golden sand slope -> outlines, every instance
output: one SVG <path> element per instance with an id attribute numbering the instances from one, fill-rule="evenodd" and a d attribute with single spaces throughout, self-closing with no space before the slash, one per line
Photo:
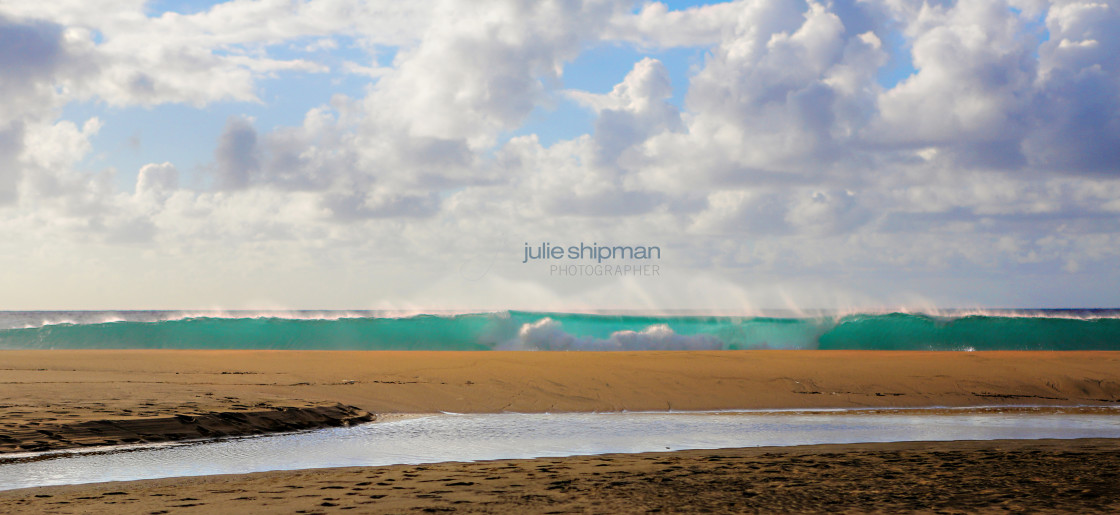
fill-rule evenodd
<path id="1" fill-rule="evenodd" d="M 972 441 L 968 442 L 921 442 L 714 450 L 426 465 L 308 470 L 40 488 L 0 492 L 0 512 L 149 514 L 154 513 L 461 513 L 597 513 L 702 512 L 726 513 L 925 512 L 972 513 L 980 512 L 1115 513 L 1120 509 L 1120 440 Z"/>
<path id="2" fill-rule="evenodd" d="M 69 444 L 47 435 L 84 422 L 195 416 L 341 404 L 374 413 L 545 411 L 690 410 L 777 408 L 962 406 L 1022 404 L 1063 405 L 1114 405 L 1120 401 L 1120 352 L 919 352 L 847 351 L 485 352 L 106 350 L 20 351 L 0 351 L 0 451 L 47 445 L 55 448 Z"/>

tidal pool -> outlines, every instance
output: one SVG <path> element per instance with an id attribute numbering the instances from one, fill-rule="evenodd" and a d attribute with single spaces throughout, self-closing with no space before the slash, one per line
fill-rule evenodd
<path id="1" fill-rule="evenodd" d="M 1115 414 L 1099 413 L 1036 414 L 1019 412 L 947 413 L 930 414 L 918 409 L 891 413 L 839 413 L 683 412 L 523 414 L 438 414 L 371 423 L 353 427 L 216 441 L 5 457 L 0 463 L 0 490 L 37 486 L 328 467 L 368 466 L 676 450 L 845 443 L 908 441 L 1120 437 L 1120 409 Z"/>

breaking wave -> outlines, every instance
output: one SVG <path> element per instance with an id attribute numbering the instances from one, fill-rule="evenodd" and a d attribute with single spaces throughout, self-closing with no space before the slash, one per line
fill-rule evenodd
<path id="1" fill-rule="evenodd" d="M 1007 310 L 997 312 L 865 313 L 806 316 L 717 316 L 690 314 L 563 313 L 507 311 L 484 313 L 419 314 L 402 312 L 344 311 L 202 312 L 171 311 L 77 312 L 0 312 L 0 349 L 135 349 L 158 348 L 189 349 L 488 350 L 676 350 L 807 349 L 930 350 L 954 351 L 985 350 L 1120 350 L 1120 310 Z"/>

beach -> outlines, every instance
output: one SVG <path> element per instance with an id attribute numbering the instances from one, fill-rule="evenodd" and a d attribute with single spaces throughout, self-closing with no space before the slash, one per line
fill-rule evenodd
<path id="1" fill-rule="evenodd" d="M 207 350 L 4 351 L 0 382 L 0 453 L 231 436 L 353 424 L 406 414 L 445 412 L 466 413 L 871 408 L 906 408 L 998 406 L 1115 406 L 1120 400 L 1120 352 L 667 351 L 618 352 L 400 352 Z M 864 458 L 892 464 L 884 493 L 928 481 L 930 499 L 915 497 L 906 504 L 881 504 L 899 496 L 829 497 L 806 482 L 822 469 L 844 471 L 835 481 L 864 481 L 882 474 L 884 465 L 871 466 L 821 447 L 777 448 L 758 454 L 748 449 L 612 457 L 618 473 L 640 478 L 644 493 L 594 484 L 597 457 L 584 457 L 514 462 L 521 472 L 487 470 L 483 464 L 426 466 L 413 478 L 440 493 L 404 490 L 351 495 L 379 502 L 360 506 L 363 511 L 390 511 L 437 506 L 505 511 L 532 505 L 531 511 L 607 511 L 661 507 L 668 511 L 695 511 L 703 504 L 685 503 L 673 490 L 725 491 L 730 483 L 770 482 L 752 460 L 772 460 L 778 471 L 801 467 L 787 460 L 814 457 L 819 466 L 782 476 L 792 487 L 776 490 L 750 495 L 738 487 L 711 501 L 713 510 L 825 510 L 829 505 L 857 509 L 932 509 L 937 490 L 991 474 L 992 470 L 1031 470 L 1044 465 L 1055 467 L 1044 479 L 1085 485 L 1113 473 L 1090 464 L 1115 461 L 1116 445 L 1108 440 L 888 444 L 890 452 L 914 453 L 898 463 L 874 443 L 851 447 Z M 3 504 L 33 511 L 118 509 L 129 494 L 103 495 L 113 491 L 172 492 L 181 505 L 238 502 L 266 512 L 290 512 L 309 499 L 270 485 L 269 480 L 337 494 L 312 511 L 360 505 L 338 502 L 345 494 L 373 489 L 377 482 L 359 474 L 404 474 L 409 466 L 347 470 L 324 470 L 136 482 L 125 487 L 99 485 L 16 490 L 2 493 Z M 1038 496 L 1027 486 L 1008 484 L 977 490 L 975 500 L 937 505 L 967 511 L 1025 502 L 1023 509 L 1097 509 L 1117 499 L 1101 494 Z M 169 509 L 170 499 L 128 501 L 139 514 Z M 502 496 L 481 490 L 479 476 L 503 478 Z M 671 458 L 696 478 L 686 480 L 678 469 L 650 465 Z M 543 474 L 536 470 L 557 459 L 567 472 Z M 266 505 L 258 487 L 289 500 Z M 730 470 L 711 455 L 742 457 Z M 459 493 L 484 505 L 453 505 Z M 935 469 L 947 473 L 932 479 L 927 472 Z M 942 451 L 957 453 L 950 465 Z"/>

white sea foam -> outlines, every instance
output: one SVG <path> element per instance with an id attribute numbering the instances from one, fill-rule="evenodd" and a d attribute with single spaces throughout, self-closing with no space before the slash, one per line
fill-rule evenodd
<path id="1" fill-rule="evenodd" d="M 683 335 L 675 333 L 668 325 L 662 324 L 651 325 L 641 331 L 623 330 L 613 332 L 608 338 L 578 337 L 564 331 L 559 322 L 547 317 L 534 322 L 526 323 L 520 329 L 517 339 L 499 346 L 500 349 L 515 350 L 574 350 L 597 351 L 634 350 L 716 350 L 724 348 L 723 342 L 714 336 L 707 334 Z"/>

